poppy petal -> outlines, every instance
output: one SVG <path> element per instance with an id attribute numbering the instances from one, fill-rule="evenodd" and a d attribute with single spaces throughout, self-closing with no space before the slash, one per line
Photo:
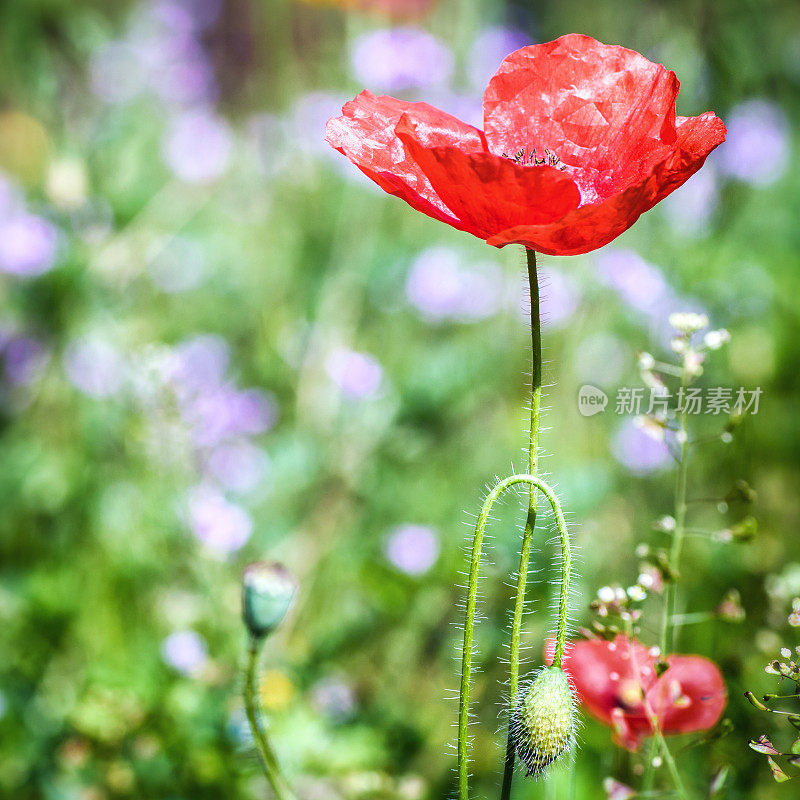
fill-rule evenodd
<path id="1" fill-rule="evenodd" d="M 641 180 L 607 199 L 575 209 L 553 225 L 535 226 L 516 226 L 487 239 L 488 244 L 499 247 L 512 243 L 519 243 L 545 254 L 574 255 L 585 253 L 607 244 L 633 225 L 639 216 L 686 182 L 703 164 L 711 151 L 725 140 L 726 127 L 711 111 L 697 117 L 679 118 L 677 145 Z"/>
<path id="2" fill-rule="evenodd" d="M 485 149 L 485 139 L 481 131 L 426 103 L 410 103 L 387 96 L 376 96 L 365 90 L 342 108 L 343 114 L 328 121 L 326 128 L 326 141 L 347 157 L 386 192 L 400 197 L 417 210 L 462 230 L 468 230 L 451 212 L 439 197 L 417 163 L 409 156 L 401 141 L 395 136 L 395 127 L 404 114 L 413 119 L 432 141 L 438 144 L 463 148 L 467 151 L 481 151 Z"/>
<path id="3" fill-rule="evenodd" d="M 580 193 L 574 180 L 567 174 L 551 166 L 524 166 L 488 152 L 466 152 L 458 147 L 441 145 L 409 117 L 404 115 L 398 123 L 395 133 L 405 146 L 409 158 L 421 167 L 437 195 L 468 229 L 476 231 L 481 238 L 487 238 L 513 224 L 546 224 L 554 222 L 579 205 Z"/>
<path id="4" fill-rule="evenodd" d="M 722 676 L 717 666 L 709 660 L 700 656 L 688 655 L 671 655 L 667 660 L 669 667 L 647 693 L 647 699 L 658 718 L 664 733 L 675 734 L 706 730 L 716 724 L 723 712 L 727 702 L 727 693 Z"/>
<path id="5" fill-rule="evenodd" d="M 680 86 L 674 73 L 627 48 L 604 44 L 586 35 L 568 34 L 548 43 L 523 48 L 506 57 L 484 93 L 484 129 L 492 152 L 513 151 L 522 147 L 550 148 L 569 166 L 597 170 L 609 184 L 608 193 L 624 183 L 624 173 L 652 149 L 675 142 L 675 99 Z"/>

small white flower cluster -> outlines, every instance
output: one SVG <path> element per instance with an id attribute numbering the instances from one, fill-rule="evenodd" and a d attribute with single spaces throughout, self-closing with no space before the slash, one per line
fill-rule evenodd
<path id="1" fill-rule="evenodd" d="M 686 335 L 690 335 L 708 326 L 709 320 L 708 315 L 691 312 L 675 312 L 669 315 L 669 324 L 676 330 Z"/>
<path id="2" fill-rule="evenodd" d="M 796 683 L 800 682 L 800 646 L 797 646 L 794 652 L 785 647 L 780 649 L 780 654 L 784 661 L 778 660 L 774 660 L 764 668 L 766 673 L 795 681 Z"/>
<path id="3" fill-rule="evenodd" d="M 707 332 L 704 337 L 704 343 L 707 348 L 711 350 L 717 350 L 730 341 L 731 335 L 727 329 L 719 329 Z"/>
<path id="4" fill-rule="evenodd" d="M 788 621 L 791 626 L 796 627 L 800 627 L 800 597 L 795 597 L 792 602 L 792 612 L 789 616 Z"/>
<path id="5" fill-rule="evenodd" d="M 631 603 L 639 603 L 647 598 L 647 587 L 655 585 L 652 577 L 643 573 L 637 582 L 626 589 L 617 584 L 604 586 L 598 590 L 596 599 L 592 606 L 600 616 L 606 617 L 613 613 L 620 614 L 626 613 Z"/>
<path id="6" fill-rule="evenodd" d="M 677 312 L 669 315 L 669 323 L 678 333 L 671 341 L 671 349 L 683 358 L 683 369 L 688 376 L 697 377 L 703 373 L 704 350 L 717 350 L 730 341 L 731 337 L 729 331 L 723 328 L 706 332 L 703 338 L 703 344 L 699 347 L 694 347 L 691 340 L 693 334 L 707 327 L 709 323 L 708 315 L 689 312 Z"/>

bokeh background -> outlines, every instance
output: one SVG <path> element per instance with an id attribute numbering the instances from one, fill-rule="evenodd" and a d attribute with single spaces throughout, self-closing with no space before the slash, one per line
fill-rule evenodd
<path id="1" fill-rule="evenodd" d="M 758 539 L 741 545 L 702 535 L 690 536 L 681 583 L 681 611 L 713 610 L 731 588 L 739 591 L 746 618 L 737 625 L 717 618 L 683 628 L 679 649 L 716 659 L 729 685 L 733 733 L 713 744 L 679 750 L 678 763 L 698 798 L 718 768 L 731 765 L 721 798 L 789 798 L 798 784 L 777 785 L 747 740 L 767 731 L 787 747 L 790 735 L 748 705 L 741 692 L 775 689 L 763 665 L 799 638 L 786 620 L 800 587 L 798 464 L 800 381 L 800 151 L 800 7 L 789 0 L 639 3 L 395 0 L 313 3 L 264 0 L 28 0 L 0 4 L 0 796 L 23 800 L 266 798 L 239 697 L 244 632 L 239 617 L 239 575 L 248 560 L 282 559 L 302 582 L 297 607 L 266 653 L 261 693 L 277 748 L 303 798 L 445 798 L 453 793 L 455 694 L 465 547 L 486 483 L 523 463 L 528 334 L 521 248 L 497 250 L 425 217 L 376 189 L 322 140 L 325 120 L 362 88 L 430 102 L 480 125 L 482 88 L 504 55 L 525 44 L 576 30 L 631 47 L 674 69 L 682 82 L 678 113 L 717 112 L 728 124 L 729 140 L 693 179 L 613 244 L 590 256 L 543 259 L 546 400 L 545 467 L 559 487 L 581 552 L 574 602 L 575 625 L 589 623 L 588 604 L 600 586 L 637 580 L 637 544 L 665 545 L 652 521 L 672 511 L 674 470 L 667 447 L 612 407 L 618 387 L 638 386 L 637 351 L 669 358 L 669 312 L 703 309 L 733 340 L 709 359 L 700 385 L 763 388 L 760 408 L 726 444 L 714 435 L 725 421 L 703 417 L 694 421 L 711 439 L 691 460 L 690 496 L 720 497 L 740 478 L 757 489 Z M 522 507 L 509 499 L 499 511 L 485 572 L 475 699 L 475 771 L 477 796 L 494 797 L 499 780 L 507 627 Z M 576 797 L 602 798 L 604 776 L 634 783 L 643 759 L 612 746 L 608 730 L 589 720 L 574 767 Z M 532 574 L 525 634 L 527 668 L 539 664 L 554 590 L 551 534 L 541 530 Z M 691 528 L 719 532 L 740 520 L 742 508 L 692 507 Z M 577 412 L 577 390 L 589 382 L 612 398 L 606 412 L 587 419 Z M 515 798 L 566 797 L 564 769 L 548 785 L 517 779 Z M 661 599 L 646 603 L 641 638 L 656 641 Z"/>

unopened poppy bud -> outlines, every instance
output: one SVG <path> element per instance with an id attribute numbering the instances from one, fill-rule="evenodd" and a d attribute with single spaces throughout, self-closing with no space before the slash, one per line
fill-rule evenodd
<path id="1" fill-rule="evenodd" d="M 569 752 L 574 741 L 576 722 L 576 702 L 568 677 L 560 667 L 544 667 L 523 691 L 519 704 L 513 715 L 512 728 L 518 756 L 527 768 L 527 775 L 539 776 L 551 764 Z"/>
<path id="2" fill-rule="evenodd" d="M 291 605 L 297 586 L 295 579 L 281 564 L 273 562 L 253 562 L 245 568 L 242 579 L 243 597 L 243 618 L 248 629 L 254 637 L 265 637 L 271 634 L 283 620 Z"/>

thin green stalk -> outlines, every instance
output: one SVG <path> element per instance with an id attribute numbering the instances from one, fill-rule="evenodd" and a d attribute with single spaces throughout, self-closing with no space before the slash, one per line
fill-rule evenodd
<path id="1" fill-rule="evenodd" d="M 257 697 L 257 666 L 263 640 L 252 636 L 249 643 L 247 666 L 245 675 L 244 698 L 246 714 L 265 774 L 277 800 L 295 800 L 294 795 L 289 788 L 283 776 L 276 756 L 261 722 Z"/>
<path id="2" fill-rule="evenodd" d="M 562 509 L 552 488 L 536 476 L 526 474 L 510 476 L 496 484 L 487 496 L 478 518 L 474 535 L 469 575 L 462 658 L 458 729 L 458 756 L 459 800 L 469 800 L 468 782 L 469 778 L 468 735 L 471 671 L 479 572 L 486 526 L 493 504 L 506 489 L 524 483 L 542 492 L 553 510 L 560 539 L 562 552 L 561 571 L 561 588 L 553 665 L 561 666 L 566 639 L 568 600 L 571 571 L 571 550 L 568 532 Z"/>
<path id="3" fill-rule="evenodd" d="M 534 250 L 526 249 L 527 268 L 530 297 L 530 312 L 532 359 L 532 369 L 529 436 L 528 443 L 528 474 L 537 476 L 542 384 L 540 299 L 536 255 Z M 520 557 L 511 630 L 509 665 L 509 712 L 512 713 L 517 700 L 519 677 L 519 661 L 521 630 L 525 601 L 527 577 L 535 525 L 538 494 L 535 486 L 531 486 Z M 509 719 L 509 726 L 503 780 L 499 800 L 509 800 L 512 786 L 516 753 L 514 740 Z"/>
<path id="4" fill-rule="evenodd" d="M 688 458 L 689 450 L 687 413 L 679 410 L 679 423 L 680 457 L 676 485 L 675 518 L 675 528 L 669 555 L 669 565 L 674 572 L 679 574 L 680 568 L 680 559 L 685 530 L 685 524 L 687 508 Z M 664 618 L 661 645 L 662 654 L 667 655 L 672 649 L 676 630 L 679 626 L 674 619 L 677 589 L 675 581 L 670 581 L 666 588 Z M 685 375 L 682 384 L 684 391 L 688 384 L 688 379 Z"/>
<path id="5" fill-rule="evenodd" d="M 688 800 L 688 795 L 674 759 L 667 743 L 656 722 L 655 727 L 655 736 L 661 747 L 663 757 L 669 771 L 677 792 L 681 800 Z"/>
<path id="6" fill-rule="evenodd" d="M 653 742 L 649 750 L 648 763 L 648 770 L 644 780 L 643 791 L 648 791 L 652 790 L 655 752 L 660 749 L 665 763 L 666 763 L 677 792 L 681 800 L 688 800 L 688 796 L 676 764 L 665 738 L 661 730 L 658 718 L 648 700 L 644 690 L 640 687 L 644 709 L 653 730 Z M 632 620 L 628 617 L 625 622 L 626 633 L 629 642 L 633 642 L 634 634 Z M 640 674 L 640 669 L 637 662 L 636 649 L 631 646 L 630 653 L 635 674 Z"/>

